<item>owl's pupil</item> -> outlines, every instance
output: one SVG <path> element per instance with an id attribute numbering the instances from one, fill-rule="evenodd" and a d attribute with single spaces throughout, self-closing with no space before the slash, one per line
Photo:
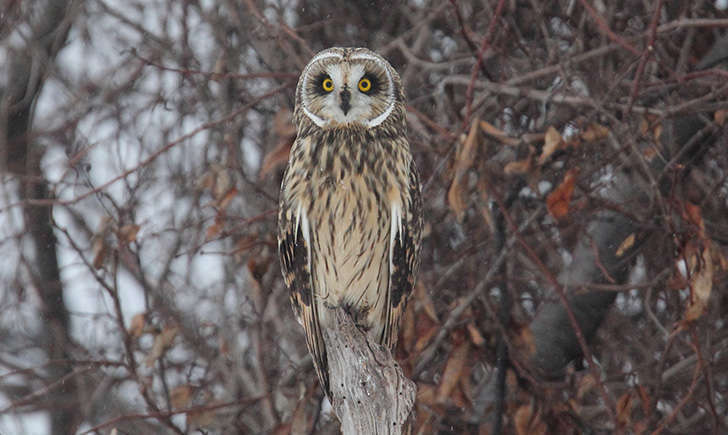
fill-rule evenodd
<path id="1" fill-rule="evenodd" d="M 333 82 L 330 78 L 325 78 L 322 84 L 323 85 L 323 89 L 328 92 L 332 91 L 334 87 Z"/>

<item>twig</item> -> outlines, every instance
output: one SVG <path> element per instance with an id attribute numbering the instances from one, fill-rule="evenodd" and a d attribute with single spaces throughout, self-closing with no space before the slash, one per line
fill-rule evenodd
<path id="1" fill-rule="evenodd" d="M 223 403 L 175 410 L 164 412 L 142 413 L 130 414 L 119 416 L 91 428 L 78 435 L 86 435 L 100 430 L 106 427 L 114 425 L 121 422 L 132 420 L 169 418 L 175 415 L 193 413 L 199 413 L 207 411 L 211 411 L 234 406 L 249 405 L 258 401 L 265 397 L 259 397 L 249 398 Z"/>
<path id="2" fill-rule="evenodd" d="M 527 98 L 539 101 L 560 104 L 567 104 L 577 106 L 587 106 L 597 109 L 604 107 L 626 111 L 629 107 L 625 104 L 613 103 L 605 103 L 601 104 L 597 102 L 592 98 L 580 96 L 559 94 L 555 95 L 551 92 L 519 87 L 496 83 L 489 81 L 481 80 L 475 82 L 475 86 L 494 93 L 520 98 Z M 638 113 L 647 113 L 659 116 L 665 116 L 666 110 L 657 109 L 649 107 L 633 106 L 632 111 Z M 461 75 L 446 77 L 442 82 L 462 85 L 469 85 L 470 80 Z"/>
<path id="3" fill-rule="evenodd" d="M 175 72 L 184 76 L 195 75 L 201 75 L 211 80 L 218 81 L 229 78 L 240 79 L 255 79 L 259 78 L 282 79 L 290 80 L 297 79 L 298 74 L 294 73 L 278 72 L 270 72 L 248 73 L 244 74 L 236 73 L 219 73 L 207 71 L 188 69 L 177 68 L 163 65 L 146 58 L 140 55 L 133 50 L 132 55 L 146 64 L 163 71 Z"/>
<path id="4" fill-rule="evenodd" d="M 511 252 L 513 246 L 517 239 L 517 234 L 512 234 L 499 254 L 492 263 L 490 267 L 483 278 L 458 304 L 450 313 L 434 339 L 428 347 L 421 352 L 420 358 L 413 371 L 415 376 L 421 372 L 434 356 L 436 351 L 444 339 L 456 325 L 464 311 L 470 306 L 474 300 L 482 294 L 495 275 L 499 270 L 505 259 Z M 515 232 L 519 233 L 525 230 L 541 213 L 543 209 L 538 209 L 531 214 L 518 228 Z M 507 335 L 507 331 L 504 329 L 502 324 L 498 323 L 501 334 Z"/>
<path id="5" fill-rule="evenodd" d="M 216 126 L 227 122 L 244 113 L 262 101 L 274 95 L 291 86 L 289 83 L 278 87 L 256 98 L 251 102 L 240 108 L 219 119 L 202 124 L 193 130 L 166 144 L 154 152 L 136 166 L 126 170 L 101 185 L 74 198 L 67 200 L 50 199 L 48 200 L 26 200 L 7 205 L 6 209 L 24 205 L 40 206 L 59 205 L 69 205 L 74 204 L 92 195 L 105 189 L 151 163 L 157 158 L 174 147 L 193 137 L 201 132 Z"/>
<path id="6" fill-rule="evenodd" d="M 628 51 L 635 55 L 639 56 L 641 53 L 633 46 L 621 37 L 612 31 L 604 20 L 593 7 L 589 4 L 587 0 L 579 0 L 579 1 L 599 27 L 610 39 L 618 44 Z"/>
<path id="7" fill-rule="evenodd" d="M 499 0 L 485 36 L 484 36 L 478 55 L 476 63 L 472 66 L 470 80 L 466 93 L 466 113 L 462 124 L 464 129 L 469 125 L 472 114 L 472 104 L 474 87 L 478 72 L 482 66 L 483 57 L 486 50 L 488 48 L 495 29 L 495 24 L 499 21 L 505 1 L 506 0 Z"/>
<path id="8" fill-rule="evenodd" d="M 699 363 L 695 367 L 691 383 L 687 393 L 680 401 L 667 418 L 665 418 L 659 426 L 652 433 L 652 435 L 658 435 L 673 421 L 677 414 L 685 405 L 693 395 L 703 367 L 702 364 L 702 359 L 699 359 Z M 696 353 L 699 351 L 692 345 Z"/>
<path id="9" fill-rule="evenodd" d="M 575 316 L 568 300 L 564 286 L 560 284 L 555 276 L 546 266 L 538 255 L 533 250 L 529 244 L 524 240 L 507 210 L 501 198 L 494 191 L 492 195 L 502 211 L 506 222 L 512 231 L 530 259 L 542 273 L 545 278 L 549 281 L 554 288 L 561 303 L 564 307 L 570 324 L 576 337 L 585 360 L 586 360 L 592 375 L 599 388 L 600 394 L 610 416 L 616 423 L 617 419 L 614 402 L 608 394 L 600 375 L 598 367 L 596 366 L 590 349 L 582 331 L 578 321 Z"/>
<path id="10" fill-rule="evenodd" d="M 662 4 L 662 0 L 657 0 L 650 25 L 649 32 L 649 40 L 641 57 L 635 76 L 634 85 L 631 93 L 627 111 L 630 112 L 639 91 L 639 85 L 646 65 L 652 52 L 653 54 L 657 30 L 657 25 L 659 20 Z"/>

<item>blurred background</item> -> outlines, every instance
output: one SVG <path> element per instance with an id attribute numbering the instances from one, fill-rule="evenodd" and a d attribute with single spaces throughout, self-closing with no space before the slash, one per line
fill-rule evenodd
<path id="1" fill-rule="evenodd" d="M 407 93 L 409 139 L 422 179 L 426 223 L 421 271 L 402 323 L 396 358 L 419 388 L 412 433 L 728 433 L 728 219 L 727 72 L 721 68 L 728 58 L 726 1 L 594 0 L 311 1 L 303 0 L 137 0 L 37 1 L 1 0 L 0 17 L 0 434 L 268 433 L 287 434 L 338 433 L 338 424 L 318 385 L 300 326 L 294 320 L 279 268 L 275 235 L 278 188 L 295 132 L 291 117 L 297 74 L 316 51 L 332 46 L 364 46 L 381 53 L 400 73 Z"/>

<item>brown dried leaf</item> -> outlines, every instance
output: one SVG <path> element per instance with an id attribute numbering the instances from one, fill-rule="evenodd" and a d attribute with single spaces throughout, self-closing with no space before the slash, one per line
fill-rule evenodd
<path id="1" fill-rule="evenodd" d="M 529 326 L 525 325 L 518 329 L 519 330 L 514 339 L 517 348 L 521 350 L 525 354 L 531 356 L 535 354 L 536 350 L 533 334 Z"/>
<path id="2" fill-rule="evenodd" d="M 415 321 L 416 317 L 414 305 L 413 303 L 409 303 L 406 307 L 401 324 L 401 346 L 408 354 L 413 350 L 417 336 L 416 337 Z"/>
<path id="3" fill-rule="evenodd" d="M 642 152 L 642 154 L 648 162 L 652 162 L 655 157 L 659 155 L 657 147 L 653 146 L 647 146 Z"/>
<path id="4" fill-rule="evenodd" d="M 222 232 L 224 228 L 224 224 L 222 219 L 216 218 L 213 224 L 206 230 L 205 240 L 208 241 L 212 240 L 219 236 Z"/>
<path id="5" fill-rule="evenodd" d="M 438 324 L 433 325 L 423 332 L 419 334 L 419 337 L 416 342 L 414 348 L 415 353 L 418 354 L 426 347 L 439 329 L 440 327 Z"/>
<path id="6" fill-rule="evenodd" d="M 436 402 L 439 403 L 445 403 L 452 393 L 459 380 L 468 357 L 470 346 L 469 342 L 465 341 L 452 351 L 445 366 L 440 383 L 438 387 Z"/>
<path id="7" fill-rule="evenodd" d="M 562 183 L 547 196 L 547 208 L 550 214 L 557 220 L 565 217 L 569 211 L 569 206 L 573 192 L 578 169 L 571 169 L 566 174 Z"/>
<path id="8" fill-rule="evenodd" d="M 621 427 L 629 425 L 631 421 L 632 406 L 633 398 L 632 392 L 627 392 L 620 397 L 616 405 L 617 417 L 617 421 Z"/>
<path id="9" fill-rule="evenodd" d="M 160 333 L 156 335 L 153 345 L 145 360 L 146 367 L 152 367 L 156 362 L 172 344 L 178 332 L 178 327 L 175 325 L 167 325 Z"/>
<path id="10" fill-rule="evenodd" d="M 608 128 L 596 123 L 592 123 L 580 134 L 583 140 L 588 143 L 597 141 L 603 139 L 607 137 L 609 133 L 609 129 Z"/>
<path id="11" fill-rule="evenodd" d="M 453 170 L 454 175 L 452 183 L 448 192 L 448 201 L 451 208 L 454 212 L 457 219 L 461 220 L 467 205 L 464 197 L 467 186 L 467 174 L 475 158 L 477 152 L 478 136 L 477 121 L 473 121 L 468 134 L 461 144 L 456 155 Z"/>
<path id="12" fill-rule="evenodd" d="M 252 278 L 260 283 L 263 277 L 268 271 L 271 264 L 271 256 L 260 256 L 255 258 L 252 258 L 248 261 L 247 266 Z"/>
<path id="13" fill-rule="evenodd" d="M 258 177 L 262 180 L 267 174 L 284 165 L 288 162 L 289 155 L 291 147 L 294 141 L 293 137 L 292 139 L 281 140 L 277 144 L 270 152 L 266 154 L 262 162 Z"/>
<path id="14" fill-rule="evenodd" d="M 415 288 L 415 296 L 420 305 L 424 311 L 431 320 L 436 323 L 440 323 L 439 319 L 437 315 L 433 300 L 432 299 L 427 291 L 421 281 L 418 281 Z"/>
<path id="15" fill-rule="evenodd" d="M 211 190 L 214 184 L 214 175 L 212 171 L 208 168 L 196 181 L 196 188 L 199 190 Z"/>
<path id="16" fill-rule="evenodd" d="M 229 343 L 225 338 L 221 336 L 218 341 L 220 353 L 225 356 L 230 356 L 230 347 Z"/>
<path id="17" fill-rule="evenodd" d="M 246 234 L 240 236 L 235 242 L 233 252 L 235 262 L 239 263 L 242 262 L 245 257 L 244 254 L 252 248 L 259 244 L 264 242 L 260 240 L 258 234 Z"/>
<path id="18" fill-rule="evenodd" d="M 226 192 L 219 200 L 218 198 L 218 209 L 223 210 L 225 210 L 233 199 L 234 199 L 238 192 L 238 190 L 234 187 L 233 187 Z"/>
<path id="19" fill-rule="evenodd" d="M 218 164 L 214 163 L 210 165 L 214 175 L 214 184 L 212 190 L 213 198 L 218 201 L 231 189 L 232 185 L 232 179 L 230 173 L 228 169 Z"/>
<path id="20" fill-rule="evenodd" d="M 591 374 L 587 374 L 580 379 L 577 391 L 576 397 L 580 400 L 589 392 L 594 389 L 597 384 L 594 378 Z"/>
<path id="21" fill-rule="evenodd" d="M 658 142 L 662 134 L 663 128 L 661 123 L 657 125 L 656 125 L 654 129 L 653 130 L 653 139 Z"/>
<path id="22" fill-rule="evenodd" d="M 639 129 L 640 133 L 644 136 L 652 136 L 655 140 L 659 140 L 663 128 L 661 123 L 659 122 L 659 118 L 655 115 L 649 114 L 645 114 L 640 120 L 640 124 Z"/>
<path id="23" fill-rule="evenodd" d="M 463 389 L 463 379 L 468 377 L 467 373 L 463 373 L 460 379 L 459 385 L 455 387 L 449 397 L 450 401 L 451 401 L 453 406 L 461 409 L 465 409 L 470 408 L 471 404 Z M 464 372 L 469 372 L 468 367 L 464 367 Z"/>
<path id="24" fill-rule="evenodd" d="M 640 435 L 646 432 L 648 428 L 648 426 L 647 422 L 643 421 L 638 421 L 640 422 L 635 423 L 631 426 L 632 432 L 636 435 Z"/>
<path id="25" fill-rule="evenodd" d="M 296 127 L 293 120 L 293 113 L 287 107 L 283 107 L 278 111 L 274 117 L 273 122 L 273 129 L 278 137 L 283 138 L 291 136 L 296 136 Z"/>
<path id="26" fill-rule="evenodd" d="M 641 385 L 637 385 L 637 390 L 639 394 L 642 407 L 642 411 L 646 414 L 648 414 L 651 408 L 650 403 L 650 399 L 648 395 L 648 393 L 645 387 Z"/>
<path id="27" fill-rule="evenodd" d="M 477 327 L 474 322 L 469 322 L 466 326 L 470 340 L 476 347 L 482 347 L 485 343 L 485 339 Z"/>
<path id="28" fill-rule="evenodd" d="M 111 249 L 108 244 L 107 237 L 111 234 L 113 223 L 112 217 L 104 216 L 101 220 L 97 232 L 93 235 L 92 246 L 93 259 L 92 264 L 95 269 L 99 269 L 103 267 L 105 260 Z"/>
<path id="29" fill-rule="evenodd" d="M 416 399 L 416 403 L 420 404 L 424 404 L 428 406 L 433 407 L 437 405 L 435 401 L 436 398 L 437 388 L 435 385 L 421 383 L 417 385 Z"/>
<path id="30" fill-rule="evenodd" d="M 249 289 L 250 298 L 254 301 L 255 306 L 262 310 L 265 305 L 265 293 L 261 282 L 271 263 L 271 257 L 267 256 L 261 257 L 252 257 L 248 260 L 247 267 L 252 284 Z"/>
<path id="31" fill-rule="evenodd" d="M 136 240 L 136 237 L 140 229 L 140 226 L 135 224 L 129 224 L 122 226 L 119 230 L 118 234 L 119 240 L 123 243 L 127 244 L 132 242 Z"/>
<path id="32" fill-rule="evenodd" d="M 523 405 L 517 409 L 513 417 L 516 435 L 539 435 L 548 433 L 546 424 L 543 421 L 539 412 L 534 413 L 531 405 Z"/>
<path id="33" fill-rule="evenodd" d="M 309 419 L 306 412 L 306 407 L 307 401 L 303 400 L 299 400 L 295 410 L 291 419 L 291 426 L 290 435 L 306 435 L 310 433 L 310 424 Z"/>
<path id="34" fill-rule="evenodd" d="M 532 166 L 530 155 L 528 158 L 521 160 L 510 162 L 505 165 L 504 170 L 505 175 L 520 175 L 525 174 L 529 172 Z"/>
<path id="35" fill-rule="evenodd" d="M 552 126 L 547 129 L 544 140 L 544 145 L 541 154 L 538 159 L 538 164 L 543 165 L 548 159 L 564 142 L 563 138 L 559 132 Z"/>
<path id="36" fill-rule="evenodd" d="M 179 409 L 188 407 L 192 399 L 193 387 L 189 385 L 182 385 L 174 388 L 170 393 L 170 402 L 173 409 Z"/>
<path id="37" fill-rule="evenodd" d="M 109 252 L 109 248 L 106 242 L 105 237 L 101 236 L 97 236 L 94 240 L 92 245 L 93 259 L 92 264 L 94 268 L 98 270 L 102 268 L 105 260 Z"/>
<path id="38" fill-rule="evenodd" d="M 132 338 L 139 338 L 143 334 L 146 323 L 146 312 L 142 312 L 134 315 L 131 320 L 130 325 L 128 332 Z"/>
<path id="39" fill-rule="evenodd" d="M 640 118 L 639 129 L 640 134 L 645 135 L 646 135 L 649 129 L 650 123 L 651 122 L 647 119 L 648 118 L 644 116 Z"/>
<path id="40" fill-rule="evenodd" d="M 415 413 L 416 419 L 414 426 L 415 430 L 411 433 L 421 435 L 435 433 L 433 426 L 434 415 L 440 407 L 435 403 L 435 399 L 437 388 L 435 385 L 424 383 L 418 383 L 415 402 L 417 409 Z"/>
<path id="41" fill-rule="evenodd" d="M 288 160 L 290 150 L 296 136 L 296 126 L 294 125 L 292 112 L 286 108 L 281 108 L 276 114 L 273 120 L 273 130 L 278 139 L 275 147 L 269 152 L 265 156 L 261 164 L 261 168 L 259 172 L 259 179 L 263 179 L 268 174 L 274 170 L 286 164 Z"/>
<path id="42" fill-rule="evenodd" d="M 215 420 L 215 410 L 202 410 L 198 411 L 191 411 L 186 414 L 186 422 L 189 428 L 191 428 L 195 430 L 199 428 L 203 428 L 212 424 Z"/>
<path id="43" fill-rule="evenodd" d="M 298 435 L 300 433 L 294 432 L 295 428 L 292 423 L 281 423 L 272 429 L 270 433 L 272 435 Z"/>
<path id="44" fill-rule="evenodd" d="M 726 109 L 722 109 L 717 111 L 714 113 L 714 119 L 716 123 L 720 126 L 724 126 L 725 124 L 726 118 L 728 115 L 728 110 Z"/>
<path id="45" fill-rule="evenodd" d="M 632 233 L 622 241 L 617 249 L 615 254 L 617 257 L 621 257 L 628 250 L 634 245 L 635 239 L 635 235 L 636 234 Z"/>
<path id="46" fill-rule="evenodd" d="M 699 206 L 690 202 L 684 202 L 684 211 L 683 215 L 687 220 L 698 228 L 700 237 L 704 239 L 705 237 L 705 228 L 702 216 L 702 212 Z"/>
<path id="47" fill-rule="evenodd" d="M 701 316 L 708 304 L 712 289 L 712 283 L 714 271 L 713 261 L 709 247 L 705 247 L 702 251 L 696 252 L 689 257 L 690 269 L 690 286 L 692 299 L 686 310 L 684 317 L 684 322 L 691 322 L 696 320 Z"/>
<path id="48" fill-rule="evenodd" d="M 728 271 L 728 259 L 715 244 L 711 244 L 712 251 L 712 255 L 714 260 L 715 265 L 719 268 L 724 271 Z"/>

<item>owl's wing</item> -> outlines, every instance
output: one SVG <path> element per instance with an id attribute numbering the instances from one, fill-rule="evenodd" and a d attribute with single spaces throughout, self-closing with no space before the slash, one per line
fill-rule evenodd
<path id="1" fill-rule="evenodd" d="M 392 223 L 390 233 L 390 245 L 389 249 L 390 271 L 388 291 L 388 305 L 386 309 L 386 322 L 382 337 L 381 344 L 392 350 L 397 341 L 399 320 L 404 311 L 409 296 L 413 289 L 417 272 L 419 267 L 419 257 L 423 224 L 422 209 L 422 203 L 419 178 L 415 164 L 411 161 L 410 166 L 408 192 L 403 210 L 392 209 Z"/>
<path id="2" fill-rule="evenodd" d="M 304 328 L 308 348 L 313 358 L 315 368 L 326 394 L 330 397 L 327 354 L 320 326 L 317 304 L 315 303 L 311 276 L 311 245 L 307 217 L 299 205 L 295 210 L 293 204 L 285 200 L 282 192 L 278 220 L 278 243 L 279 255 L 285 283 L 290 291 L 290 299 L 295 315 Z"/>

